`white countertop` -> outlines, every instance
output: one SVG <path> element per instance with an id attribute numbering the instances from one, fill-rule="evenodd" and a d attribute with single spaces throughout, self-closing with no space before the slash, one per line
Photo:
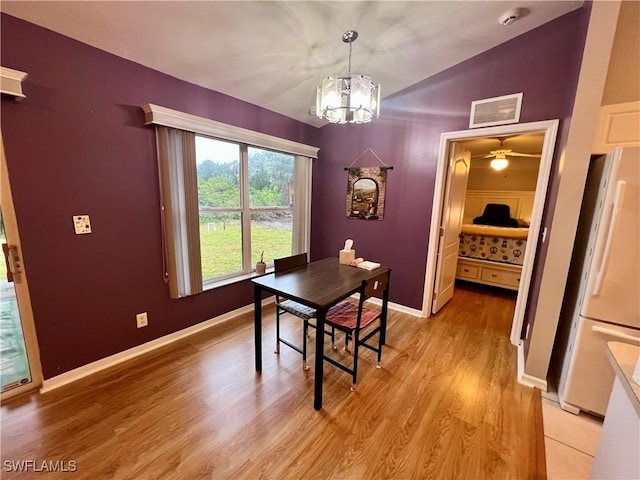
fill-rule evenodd
<path id="1" fill-rule="evenodd" d="M 634 381 L 632 377 L 636 363 L 640 355 L 640 347 L 618 342 L 607 342 L 607 354 L 613 366 L 616 375 L 619 379 L 626 393 L 634 407 L 639 417 L 640 415 L 640 386 Z"/>

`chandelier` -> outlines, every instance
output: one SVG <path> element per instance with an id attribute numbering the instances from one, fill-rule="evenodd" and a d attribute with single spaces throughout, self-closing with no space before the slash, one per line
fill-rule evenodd
<path id="1" fill-rule="evenodd" d="M 349 44 L 348 75 L 343 77 L 328 77 L 322 80 L 321 85 L 317 88 L 316 111 L 317 116 L 330 122 L 339 124 L 352 123 L 369 123 L 374 117 L 379 118 L 380 98 L 380 85 L 374 85 L 368 75 L 351 75 L 351 63 L 352 45 L 359 35 L 356 31 L 351 30 L 342 34 L 342 41 Z"/>

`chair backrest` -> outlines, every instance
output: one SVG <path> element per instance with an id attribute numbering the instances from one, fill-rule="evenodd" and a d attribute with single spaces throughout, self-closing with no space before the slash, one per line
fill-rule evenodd
<path id="1" fill-rule="evenodd" d="M 300 267 L 306 265 L 308 262 L 307 257 L 307 253 L 303 253 L 295 255 L 276 259 L 274 259 L 274 271 L 279 272 Z"/>
<path id="2" fill-rule="evenodd" d="M 365 300 L 372 297 L 381 297 L 386 289 L 388 288 L 390 273 L 389 269 L 387 271 L 376 276 L 368 280 L 363 281 L 360 294 L 361 301 Z"/>

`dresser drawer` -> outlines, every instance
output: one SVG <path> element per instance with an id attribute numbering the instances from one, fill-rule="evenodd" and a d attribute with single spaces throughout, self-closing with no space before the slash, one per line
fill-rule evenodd
<path id="1" fill-rule="evenodd" d="M 457 268 L 457 277 L 462 278 L 475 279 L 479 278 L 479 267 L 463 263 L 458 263 Z"/>
<path id="2" fill-rule="evenodd" d="M 520 272 L 514 272 L 506 271 L 484 267 L 482 270 L 481 275 L 481 279 L 485 281 L 493 283 L 518 287 L 520 280 Z"/>

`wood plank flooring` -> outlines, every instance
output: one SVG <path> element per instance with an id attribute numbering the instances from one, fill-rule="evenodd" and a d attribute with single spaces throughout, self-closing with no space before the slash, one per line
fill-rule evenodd
<path id="1" fill-rule="evenodd" d="M 272 354 L 274 342 L 273 308 L 265 309 L 262 375 L 254 373 L 252 315 L 221 325 L 103 373 L 45 394 L 10 400 L 1 407 L 1 478 L 164 479 L 503 479 L 546 478 L 540 392 L 516 384 L 516 351 L 508 339 L 515 301 L 507 294 L 480 292 L 460 286 L 451 302 L 437 315 L 427 320 L 391 311 L 381 370 L 375 369 L 375 354 L 366 350 L 362 353 L 358 391 L 350 393 L 351 377 L 328 364 L 325 368 L 324 408 L 318 412 L 313 409 L 313 371 L 303 372 L 300 355 L 283 345 L 280 356 Z M 8 472 L 7 462 L 32 459 L 39 465 L 44 461 L 75 461 L 76 472 Z M 300 339 L 299 321 L 291 318 L 283 323 L 292 339 Z M 313 350 L 314 331 L 308 343 Z"/>

